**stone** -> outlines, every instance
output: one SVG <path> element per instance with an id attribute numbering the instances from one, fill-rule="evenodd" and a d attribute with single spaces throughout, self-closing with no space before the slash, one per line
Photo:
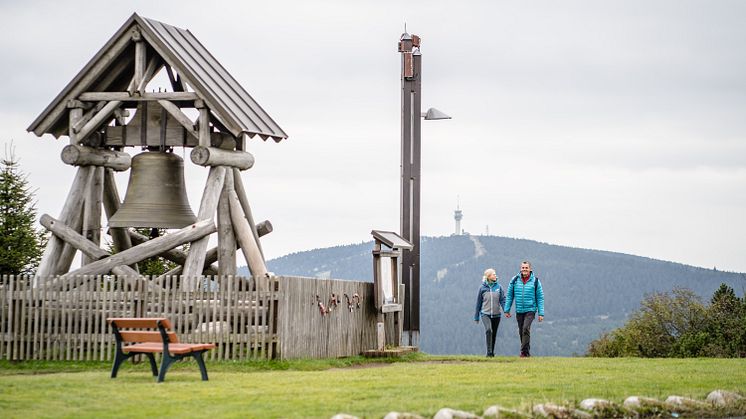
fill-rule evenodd
<path id="1" fill-rule="evenodd" d="M 492 419 L 501 418 L 529 418 L 530 416 L 524 413 L 518 412 L 517 410 L 509 409 L 496 405 L 494 405 L 487 408 L 483 413 L 483 418 L 488 418 Z"/>
<path id="2" fill-rule="evenodd" d="M 339 413 L 329 418 L 332 419 L 359 419 L 358 417 L 351 415 L 343 413 Z"/>
<path id="3" fill-rule="evenodd" d="M 744 397 L 736 393 L 724 390 L 714 390 L 707 395 L 706 401 L 716 406 L 724 407 L 744 399 Z"/>
<path id="4" fill-rule="evenodd" d="M 385 415 L 383 419 L 424 419 L 423 417 L 416 414 L 410 413 L 390 412 Z"/>
<path id="5" fill-rule="evenodd" d="M 550 403 L 545 403 L 533 406 L 533 413 L 538 416 L 557 419 L 572 418 L 574 412 L 570 409 L 565 407 Z"/>
<path id="6" fill-rule="evenodd" d="M 448 408 L 441 408 L 433 417 L 433 419 L 480 419 L 480 417 L 472 413 L 463 411 L 456 410 Z"/>
<path id="7" fill-rule="evenodd" d="M 589 399 L 582 400 L 579 406 L 581 409 L 591 411 L 600 410 L 614 407 L 613 403 L 607 400 L 591 398 Z"/>
<path id="8" fill-rule="evenodd" d="M 701 409 L 707 409 L 711 406 L 706 403 L 698 400 L 680 396 L 670 395 L 664 402 L 670 405 L 676 409 L 690 410 Z"/>
<path id="9" fill-rule="evenodd" d="M 668 405 L 656 399 L 639 396 L 630 396 L 623 402 L 623 406 L 628 409 L 635 410 L 666 410 Z"/>

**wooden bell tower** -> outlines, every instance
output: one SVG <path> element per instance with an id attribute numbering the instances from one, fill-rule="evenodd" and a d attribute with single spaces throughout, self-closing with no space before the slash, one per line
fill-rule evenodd
<path id="1" fill-rule="evenodd" d="M 236 250 L 241 248 L 253 276 L 260 285 L 267 272 L 259 238 L 273 229 L 268 221 L 255 224 L 240 174 L 253 166 L 254 158 L 246 149 L 248 139 L 257 136 L 279 142 L 288 136 L 189 31 L 133 14 L 78 74 L 31 124 L 27 130 L 38 135 L 68 136 L 70 143 L 62 151 L 62 162 L 77 167 L 77 173 L 58 218 L 44 214 L 39 222 L 52 233 L 37 273 L 34 286 L 51 286 L 84 275 L 116 274 L 143 281 L 136 270 L 137 262 L 158 255 L 177 263 L 179 267 L 167 273 L 193 279 L 205 274 L 235 275 L 236 271 Z M 110 227 L 109 232 L 117 252 L 112 255 L 100 247 L 102 211 L 110 221 L 122 204 L 114 179 L 115 172 L 129 171 L 132 161 L 130 149 L 167 152 L 179 147 L 190 148 L 191 163 L 210 169 L 196 216 L 195 223 L 152 239 L 124 226 Z M 147 92 L 148 83 L 162 70 L 167 74 L 171 91 Z M 70 269 L 76 251 L 82 252 L 82 267 Z M 217 231 L 218 247 L 208 250 L 209 236 Z M 183 111 L 190 108 L 199 116 L 194 120 Z M 186 243 L 190 244 L 188 253 L 176 248 Z"/>

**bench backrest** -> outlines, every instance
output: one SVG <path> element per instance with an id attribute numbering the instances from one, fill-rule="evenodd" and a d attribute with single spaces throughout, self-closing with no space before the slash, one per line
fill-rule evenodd
<path id="1" fill-rule="evenodd" d="M 170 331 L 171 327 L 169 320 L 165 318 L 107 318 L 107 322 L 115 328 L 115 334 L 117 332 L 123 343 L 136 343 L 153 342 L 162 343 L 163 339 L 160 329 L 161 326 L 168 337 L 169 343 L 178 343 L 178 338 L 175 332 Z M 139 329 L 141 330 L 122 330 L 124 329 Z M 158 329 L 153 331 L 141 329 Z"/>

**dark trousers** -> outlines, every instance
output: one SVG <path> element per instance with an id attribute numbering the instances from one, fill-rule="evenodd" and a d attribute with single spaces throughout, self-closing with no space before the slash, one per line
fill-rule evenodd
<path id="1" fill-rule="evenodd" d="M 496 338 L 497 332 L 499 325 L 501 317 L 492 317 L 485 315 L 481 316 L 481 320 L 485 328 L 486 340 L 487 352 L 487 356 L 491 357 L 494 356 L 494 349 Z"/>
<path id="2" fill-rule="evenodd" d="M 529 312 L 525 313 L 516 313 L 516 318 L 518 326 L 520 339 L 521 343 L 521 354 L 525 356 L 530 356 L 530 329 L 531 325 L 534 320 L 535 316 L 535 312 Z"/>

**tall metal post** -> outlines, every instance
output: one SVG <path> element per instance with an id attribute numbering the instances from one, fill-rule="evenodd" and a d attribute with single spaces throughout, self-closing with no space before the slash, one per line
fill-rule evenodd
<path id="1" fill-rule="evenodd" d="M 401 261 L 402 282 L 405 287 L 405 296 L 402 345 L 419 346 L 420 316 L 420 206 L 421 143 L 420 132 L 421 110 L 421 68 L 420 37 L 404 33 L 400 39 L 398 49 L 402 56 L 401 93 L 402 114 L 401 127 L 401 184 L 400 235 L 413 245 L 412 249 L 403 251 Z"/>

